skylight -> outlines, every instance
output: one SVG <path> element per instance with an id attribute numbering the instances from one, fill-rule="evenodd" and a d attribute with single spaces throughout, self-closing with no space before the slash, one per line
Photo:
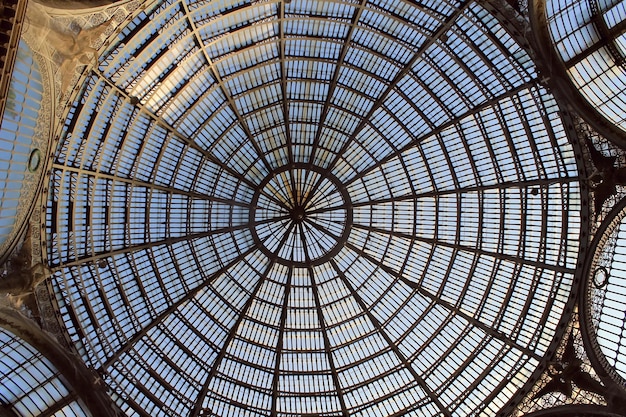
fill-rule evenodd
<path id="1" fill-rule="evenodd" d="M 138 416 L 250 416 L 495 415 L 529 379 L 550 348 L 572 288 L 579 252 L 581 193 L 574 150 L 566 138 L 563 116 L 551 95 L 539 83 L 531 58 L 495 17 L 476 2 L 308 1 L 239 3 L 183 0 L 152 3 L 127 22 L 107 44 L 96 69 L 88 72 L 68 111 L 53 164 L 46 214 L 47 255 L 61 316 L 84 360 L 104 377 L 123 411 Z"/>

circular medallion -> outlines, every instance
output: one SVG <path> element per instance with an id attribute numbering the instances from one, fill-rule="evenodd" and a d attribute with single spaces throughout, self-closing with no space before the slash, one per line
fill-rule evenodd
<path id="1" fill-rule="evenodd" d="M 31 172 L 36 172 L 38 169 L 41 163 L 41 151 L 36 148 L 31 151 L 29 158 L 28 165 L 28 170 Z"/>

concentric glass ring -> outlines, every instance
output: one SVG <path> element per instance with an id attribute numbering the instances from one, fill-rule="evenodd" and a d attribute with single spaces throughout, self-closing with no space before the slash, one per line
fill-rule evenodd
<path id="1" fill-rule="evenodd" d="M 254 224 L 252 235 L 255 241 L 268 257 L 272 258 L 276 257 L 282 263 L 293 266 L 308 266 L 326 262 L 339 252 L 345 243 L 352 223 L 352 209 L 349 195 L 346 190 L 335 176 L 318 167 L 304 164 L 295 164 L 273 172 L 261 182 L 251 202 L 250 224 Z"/>

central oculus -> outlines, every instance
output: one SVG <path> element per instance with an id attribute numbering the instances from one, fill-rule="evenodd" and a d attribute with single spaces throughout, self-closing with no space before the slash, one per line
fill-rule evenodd
<path id="1" fill-rule="evenodd" d="M 329 261 L 342 249 L 347 239 L 352 221 L 352 207 L 350 198 L 345 188 L 335 176 L 319 167 L 308 164 L 295 164 L 272 172 L 256 188 L 250 213 L 250 221 L 253 239 L 259 248 L 269 257 L 289 266 L 310 266 Z"/>
<path id="2" fill-rule="evenodd" d="M 292 220 L 296 222 L 301 222 L 304 220 L 306 213 L 304 207 L 300 206 L 296 206 L 291 210 Z"/>

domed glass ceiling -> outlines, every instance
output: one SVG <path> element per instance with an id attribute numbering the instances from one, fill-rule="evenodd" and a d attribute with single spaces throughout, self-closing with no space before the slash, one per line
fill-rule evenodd
<path id="1" fill-rule="evenodd" d="M 121 408 L 130 416 L 251 416 L 496 415 L 531 377 L 549 349 L 569 299 L 578 259 L 582 199 L 574 153 L 552 96 L 539 85 L 532 60 L 496 18 L 475 2 L 405 1 L 182 2 L 158 2 L 138 13 L 105 44 L 97 68 L 87 71 L 67 113 L 52 167 L 46 216 L 47 254 L 62 319 L 84 360 L 104 378 Z"/>

